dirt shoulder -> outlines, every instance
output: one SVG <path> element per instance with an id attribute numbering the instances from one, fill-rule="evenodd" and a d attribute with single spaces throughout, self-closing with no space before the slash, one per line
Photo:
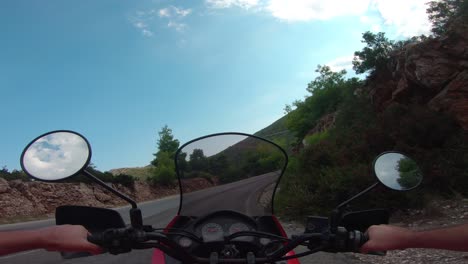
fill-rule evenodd
<path id="1" fill-rule="evenodd" d="M 320 252 L 315 258 L 310 258 L 310 260 L 318 258 L 321 262 L 312 262 L 307 259 L 301 259 L 301 263 L 347 263 L 351 264 L 358 263 L 400 264 L 413 263 L 428 263 L 432 264 L 439 263 L 462 264 L 468 264 L 468 252 L 461 252 L 444 250 L 426 249 L 409 249 L 405 250 L 400 250 L 390 251 L 384 256 L 379 256 L 349 253 L 344 253 L 332 254 Z M 432 202 L 424 210 L 412 210 L 405 212 L 399 212 L 393 215 L 391 220 L 391 224 L 415 230 L 427 230 L 462 224 L 468 223 L 468 199 L 461 199 L 443 200 L 439 199 Z M 283 222 L 286 232 L 293 234 L 303 232 L 304 228 L 301 224 L 289 222 Z"/>
<path id="2" fill-rule="evenodd" d="M 420 210 L 414 210 L 407 212 L 402 212 L 396 215 L 393 219 L 392 224 L 415 230 L 427 230 L 462 224 L 468 223 L 468 199 L 460 199 L 453 200 L 436 200 L 429 204 L 426 209 Z M 444 250 L 426 249 L 408 249 L 406 250 L 400 250 L 390 251 L 383 257 L 359 254 L 352 254 L 357 258 L 366 263 L 394 264 L 415 263 L 433 263 L 468 264 L 468 252 L 461 252 Z"/>

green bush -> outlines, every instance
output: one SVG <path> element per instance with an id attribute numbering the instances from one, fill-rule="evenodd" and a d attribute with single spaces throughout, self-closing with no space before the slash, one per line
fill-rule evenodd
<path id="1" fill-rule="evenodd" d="M 134 188 L 135 181 L 135 177 L 134 177 L 130 175 L 122 174 L 118 174 L 120 175 L 115 176 L 113 180 L 114 183 L 117 183 L 132 189 Z"/>
<path id="2" fill-rule="evenodd" d="M 15 180 L 30 181 L 31 179 L 22 171 L 14 170 L 10 172 L 5 166 L 0 170 L 0 177 L 3 178 L 8 181 Z"/>
<path id="3" fill-rule="evenodd" d="M 324 140 L 329 137 L 329 134 L 327 130 L 325 130 L 325 131 L 312 134 L 305 137 L 305 142 L 308 147 L 315 145 L 321 141 Z"/>
<path id="4" fill-rule="evenodd" d="M 156 168 L 155 169 L 154 175 L 153 175 L 147 179 L 151 184 L 155 185 L 160 184 L 158 185 L 171 186 L 174 184 L 176 178 L 176 174 L 173 168 L 168 167 L 164 166 L 160 166 Z"/>

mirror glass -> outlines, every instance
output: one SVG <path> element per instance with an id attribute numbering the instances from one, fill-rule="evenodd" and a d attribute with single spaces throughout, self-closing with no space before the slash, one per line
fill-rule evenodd
<path id="1" fill-rule="evenodd" d="M 401 191 L 408 190 L 412 189 L 416 187 L 421 183 L 423 176 L 421 171 L 415 161 L 401 153 L 395 152 L 387 152 L 378 156 L 374 163 L 375 174 L 381 183 L 388 187 L 392 189 Z"/>
<path id="2" fill-rule="evenodd" d="M 37 138 L 28 145 L 23 152 L 21 159 L 21 165 L 24 171 L 30 176 L 37 179 L 45 181 L 55 181 L 67 178 L 76 174 L 88 165 L 91 155 L 90 147 L 88 141 L 80 135 L 71 131 L 57 131 L 45 134 Z"/>

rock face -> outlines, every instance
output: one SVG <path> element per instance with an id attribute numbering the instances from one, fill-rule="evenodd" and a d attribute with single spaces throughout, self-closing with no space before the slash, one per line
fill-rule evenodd
<path id="1" fill-rule="evenodd" d="M 369 78 L 367 85 L 371 99 L 377 109 L 382 110 L 394 102 L 407 104 L 412 103 L 424 104 L 434 110 L 450 113 L 464 130 L 468 130 L 468 24 L 460 23 L 453 27 L 446 37 L 435 39 L 430 39 L 420 43 L 406 45 L 403 49 L 394 54 L 391 58 L 386 69 L 377 72 Z"/>
<path id="2" fill-rule="evenodd" d="M 77 183 L 54 183 L 32 182 L 22 182 L 21 180 L 7 181 L 0 177 L 0 220 L 4 220 L 21 217 L 31 217 L 47 215 L 52 216 L 57 206 L 64 205 L 79 205 L 101 207 L 110 207 L 125 204 L 125 202 L 99 186 L 93 184 Z M 144 182 L 136 181 L 133 189 L 128 188 L 120 185 L 114 185 L 113 187 L 131 197 L 139 202 L 158 198 L 179 193 L 178 184 L 173 187 L 151 186 Z M 186 179 L 185 186 L 190 186 L 190 191 L 198 190 L 212 186 L 217 182 L 211 182 L 203 178 Z"/>

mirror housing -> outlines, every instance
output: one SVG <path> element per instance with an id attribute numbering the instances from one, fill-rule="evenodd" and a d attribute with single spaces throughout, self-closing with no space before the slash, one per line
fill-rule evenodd
<path id="1" fill-rule="evenodd" d="M 37 180 L 49 182 L 56 182 L 76 175 L 82 172 L 89 164 L 91 157 L 91 148 L 89 142 L 81 135 L 73 131 L 63 130 L 58 130 L 46 133 L 36 138 L 28 144 L 22 153 L 20 163 L 23 170 L 27 175 Z"/>
<path id="2" fill-rule="evenodd" d="M 36 138 L 26 146 L 22 153 L 20 162 L 23 170 L 27 175 L 40 181 L 51 182 L 59 181 L 80 174 L 84 175 L 105 189 L 109 191 L 131 204 L 130 217 L 132 227 L 139 228 L 143 226 L 142 214 L 135 201 L 129 197 L 113 188 L 90 173 L 86 169 L 90 162 L 91 156 L 91 148 L 87 139 L 83 136 L 76 132 L 68 130 L 56 130 L 44 134 Z"/>
<path id="3" fill-rule="evenodd" d="M 332 231 L 336 231 L 344 216 L 343 211 L 344 206 L 348 205 L 352 201 L 364 195 L 381 184 L 393 190 L 406 191 L 416 188 L 422 181 L 422 175 L 421 171 L 414 160 L 399 152 L 393 151 L 385 152 L 377 156 L 373 163 L 373 167 L 376 178 L 377 177 L 378 181 L 364 190 L 338 205 L 333 211 L 330 218 L 330 227 Z"/>
<path id="4" fill-rule="evenodd" d="M 375 175 L 379 181 L 381 183 L 388 188 L 399 191 L 407 191 L 415 188 L 421 184 L 423 178 L 423 174 L 415 161 L 402 153 L 396 152 L 385 152 L 381 154 L 374 160 L 373 165 Z"/>

